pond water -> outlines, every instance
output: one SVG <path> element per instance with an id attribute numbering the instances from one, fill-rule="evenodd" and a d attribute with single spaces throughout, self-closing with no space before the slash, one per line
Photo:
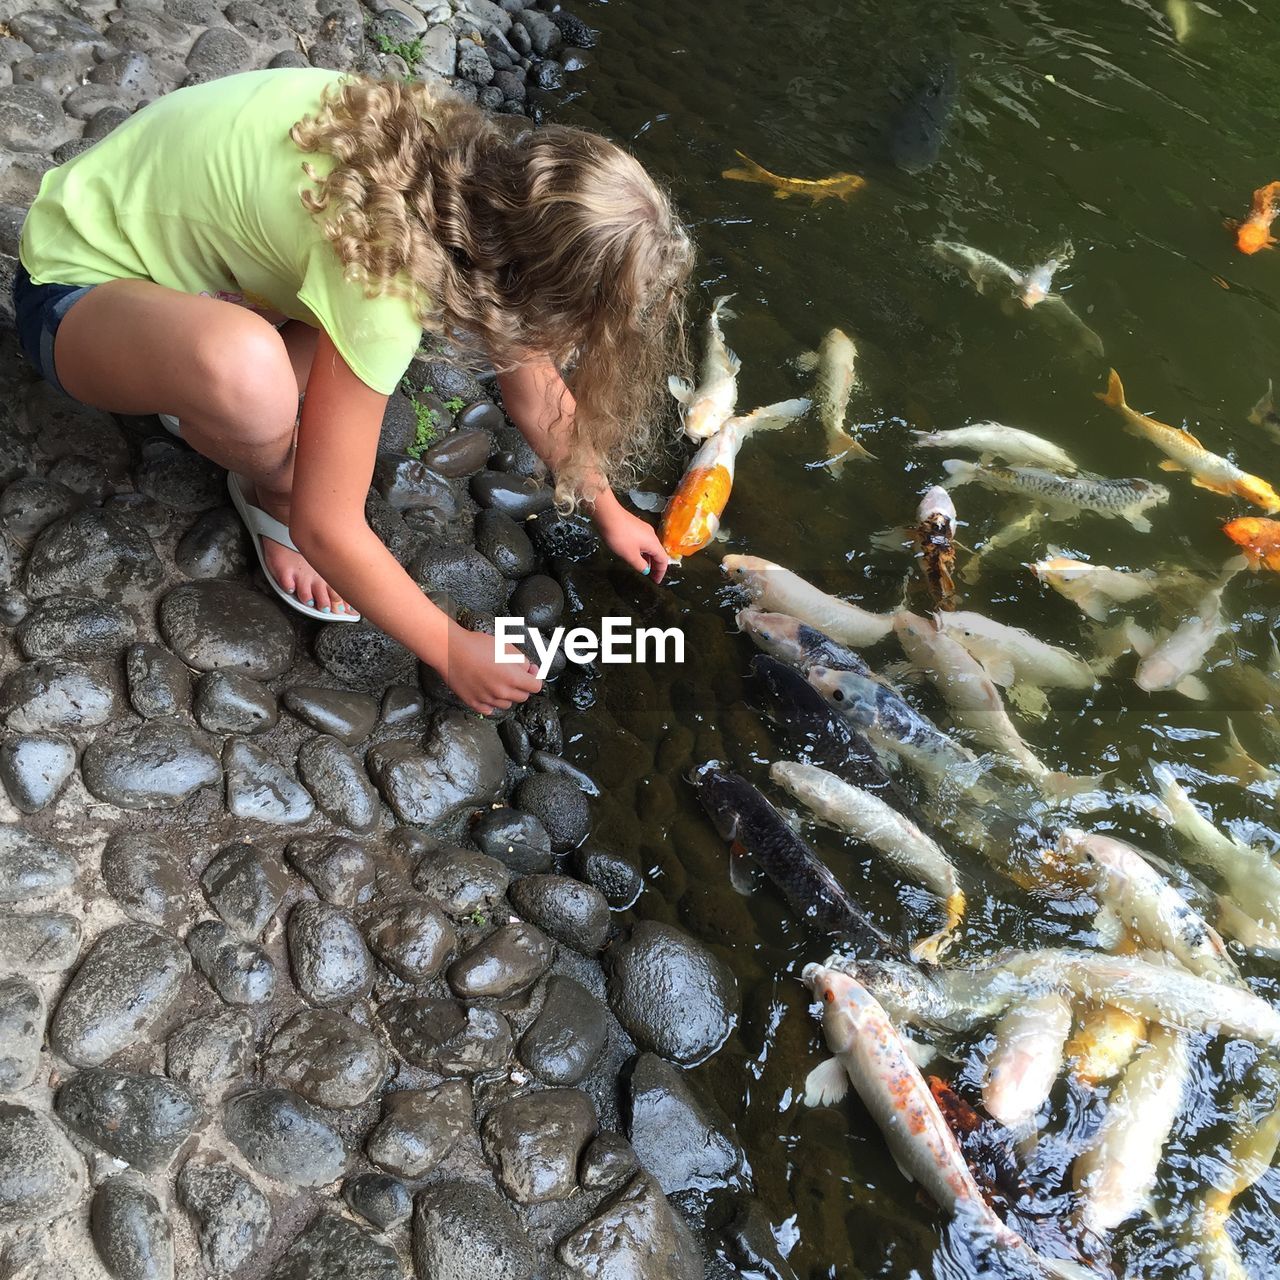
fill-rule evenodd
<path id="1" fill-rule="evenodd" d="M 1280 11 L 1232 0 L 1167 7 L 1138 0 L 843 0 L 754 6 L 706 0 L 697 4 L 595 3 L 579 10 L 603 35 L 579 90 L 557 116 L 622 138 L 671 188 L 700 246 L 692 311 L 699 332 L 713 296 L 735 294 L 727 338 L 742 360 L 740 407 L 808 393 L 794 358 L 838 325 L 857 343 L 859 380 L 849 410 L 875 460 L 851 462 L 838 479 L 819 466 L 825 437 L 815 417 L 745 444 L 722 540 L 683 564 L 657 589 L 601 561 L 579 569 L 576 584 L 590 612 L 624 612 L 685 629 L 689 650 L 683 667 L 613 667 L 584 693 L 573 751 L 606 788 L 597 834 L 636 856 L 649 879 L 639 914 L 679 922 L 725 956 L 742 987 L 742 1019 L 728 1046 L 694 1072 L 739 1127 L 758 1201 L 798 1278 L 977 1274 L 937 1214 L 902 1177 L 858 1101 L 811 1112 L 797 1102 L 805 1075 L 823 1055 L 799 971 L 830 949 L 767 886 L 748 899 L 730 888 L 727 852 L 698 805 L 687 774 L 709 758 L 723 759 L 781 803 L 766 770 L 786 749 L 752 706 L 748 667 L 755 649 L 734 627 L 735 596 L 718 567 L 724 553 L 763 555 L 870 609 L 926 605 L 909 554 L 877 545 L 875 534 L 911 521 L 920 493 L 943 479 L 942 452 L 915 448 L 909 432 L 995 418 L 1061 444 L 1090 472 L 1166 483 L 1172 494 L 1145 535 L 1114 518 L 1041 523 L 962 588 L 963 605 L 1091 657 L 1098 630 L 1025 568 L 1051 546 L 1104 565 L 1216 572 L 1231 550 L 1222 522 L 1255 511 L 1158 469 L 1159 455 L 1094 398 L 1114 364 L 1134 406 L 1188 429 L 1250 471 L 1280 482 L 1280 448 L 1246 416 L 1280 366 L 1280 253 L 1238 254 L 1223 218 L 1245 216 L 1253 189 L 1275 178 L 1275 71 L 1280 62 Z M 1223 598 L 1232 626 L 1206 664 L 1207 701 L 1139 690 L 1127 656 L 1093 693 L 1053 692 L 1046 720 L 1017 720 L 1026 740 L 1052 768 L 1108 775 L 1112 803 L 1081 820 L 1186 867 L 1185 847 L 1123 792 L 1151 793 L 1150 762 L 1167 760 L 1216 823 L 1274 850 L 1273 801 L 1218 771 L 1229 716 L 1255 757 L 1274 765 L 1280 749 L 1249 670 L 1267 667 L 1280 598 L 1280 580 L 1265 573 L 1236 576 Z M 1197 1037 L 1190 1083 L 1164 1157 L 1150 1217 L 1134 1218 L 1111 1237 L 1115 1273 L 1150 1278 L 1203 1273 L 1186 1225 L 1200 1190 L 1216 1176 L 1239 1103 L 1257 1120 L 1275 1100 L 1254 1048 Z M 1059 894 L 1015 887 L 974 851 L 949 841 L 972 904 L 949 964 L 981 959 L 1009 946 L 1098 945 L 1090 916 Z M 1105 359 L 1081 350 L 1030 311 L 1008 314 L 930 250 L 933 240 L 963 241 L 1023 268 L 1070 242 L 1075 255 L 1057 280 L 1072 308 L 1105 343 Z M 895 881 L 855 843 L 805 823 L 806 836 L 860 904 L 900 939 L 937 918 L 927 894 Z M 1099 1120 L 1106 1098 L 1060 1080 L 1033 1164 L 1030 1199 L 1052 1218 L 1070 1205 L 1065 1149 Z M 1274 1170 L 1238 1200 L 1230 1229 L 1251 1276 L 1275 1276 L 1280 1249 L 1280 1178 Z M 868 184 L 849 201 L 778 200 L 768 187 L 723 179 L 738 150 L 780 175 L 862 174 Z M 966 546 L 977 548 L 1021 506 L 973 484 L 954 491 Z M 937 149 L 903 146 L 903 106 L 931 85 L 955 100 Z M 1276 962 L 1235 952 L 1255 992 L 1280 1002 Z M 1173 625 L 1189 606 L 1173 598 L 1138 615 L 1146 627 Z M 980 1077 L 981 1046 L 943 1069 L 970 1090 Z M 927 686 L 906 685 L 909 698 L 945 725 L 947 713 Z M 669 492 L 688 453 L 677 452 L 646 487 Z M 901 659 L 892 639 L 867 654 L 877 669 Z"/>

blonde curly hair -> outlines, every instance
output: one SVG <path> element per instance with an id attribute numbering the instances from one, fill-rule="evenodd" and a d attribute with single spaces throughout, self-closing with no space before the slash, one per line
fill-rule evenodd
<path id="1" fill-rule="evenodd" d="M 333 166 L 323 177 L 306 164 L 316 189 L 302 193 L 351 277 L 365 281 L 371 293 L 404 289 L 414 301 L 425 329 L 467 341 L 502 373 L 543 354 L 563 372 L 577 407 L 553 428 L 564 457 L 556 478 L 558 498 L 567 505 L 584 496 L 596 475 L 609 482 L 627 482 L 647 457 L 671 408 L 663 390 L 668 375 L 685 371 L 683 305 L 694 249 L 667 196 L 634 157 L 597 134 L 563 126 L 531 127 L 510 117 L 494 117 L 454 96 L 419 83 L 346 78 L 327 91 L 319 111 L 296 124 L 290 136 L 303 151 L 331 156 Z"/>

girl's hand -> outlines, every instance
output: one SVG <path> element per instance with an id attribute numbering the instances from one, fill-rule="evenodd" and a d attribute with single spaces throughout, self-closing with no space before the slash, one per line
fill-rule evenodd
<path id="1" fill-rule="evenodd" d="M 536 677 L 536 667 L 512 646 L 505 646 L 506 652 L 519 658 L 519 662 L 501 663 L 495 659 L 494 637 L 455 626 L 450 626 L 444 668 L 439 672 L 456 696 L 469 707 L 483 715 L 489 715 L 527 700 L 530 695 L 541 690 L 542 682 Z"/>
<path id="2" fill-rule="evenodd" d="M 662 546 L 655 529 L 644 520 L 622 508 L 615 498 L 611 503 L 598 502 L 593 514 L 602 537 L 608 547 L 622 560 L 645 575 L 652 573 L 653 582 L 660 583 L 663 579 L 670 560 Z"/>

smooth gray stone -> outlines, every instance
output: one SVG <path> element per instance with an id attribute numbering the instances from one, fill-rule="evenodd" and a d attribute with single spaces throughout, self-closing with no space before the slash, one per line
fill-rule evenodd
<path id="1" fill-rule="evenodd" d="M 201 875 L 200 882 L 211 905 L 228 925 L 243 937 L 250 940 L 259 937 L 277 910 L 289 885 L 289 878 L 276 856 L 266 854 L 251 843 L 226 845 L 210 862 Z"/>
<path id="2" fill-rule="evenodd" d="M 411 573 L 420 588 L 438 603 L 447 602 L 456 608 L 460 607 L 480 616 L 503 613 L 507 594 L 507 584 L 493 564 L 468 544 L 440 547 L 429 547 L 412 563 Z"/>
<path id="3" fill-rule="evenodd" d="M 576 1084 L 584 1078 L 605 1047 L 608 1033 L 607 1010 L 598 999 L 573 979 L 555 974 L 549 979 L 542 1008 L 520 1042 L 517 1056 L 526 1067 L 547 1084 L 564 1086 Z"/>
<path id="4" fill-rule="evenodd" d="M 551 508 L 554 502 L 554 491 L 548 486 L 530 477 L 494 471 L 480 471 L 470 479 L 470 494 L 482 508 L 495 509 L 520 522 Z"/>
<path id="5" fill-rule="evenodd" d="M 246 531 L 235 510 L 229 507 L 219 507 L 202 514 L 180 539 L 175 550 L 175 563 L 181 572 L 193 579 L 233 579 L 243 577 L 249 569 L 251 549 Z"/>
<path id="6" fill-rule="evenodd" d="M 285 851 L 288 860 L 311 884 L 321 897 L 337 906 L 352 907 L 372 901 L 375 889 L 376 865 L 368 850 L 361 844 L 347 837 L 331 835 L 303 837 L 290 841 Z"/>
<path id="7" fill-rule="evenodd" d="M 394 685 L 385 692 L 381 708 L 381 718 L 383 723 L 392 728 L 411 721 L 421 716 L 425 708 L 425 700 L 421 691 L 416 685 Z"/>
<path id="8" fill-rule="evenodd" d="M 43 89 L 28 85 L 13 85 L 0 89 L 0 144 L 7 152 L 29 152 L 48 153 L 69 138 L 70 126 L 56 97 Z"/>
<path id="9" fill-rule="evenodd" d="M 351 687 L 379 693 L 390 684 L 411 682 L 415 676 L 418 660 L 405 648 L 369 623 L 323 626 L 313 644 L 316 658 L 330 676 Z"/>
<path id="10" fill-rule="evenodd" d="M 81 941 L 81 924 L 74 916 L 60 913 L 34 913 L 14 914 L 0 913 L 0 971 L 28 973 L 60 973 L 70 968 L 78 958 Z"/>
<path id="11" fill-rule="evenodd" d="M 135 1177 L 125 1174 L 109 1178 L 98 1187 L 91 1207 L 90 1232 L 99 1257 L 110 1274 L 118 1280 L 174 1280 L 174 1247 L 169 1219 L 156 1196 Z"/>
<path id="12" fill-rule="evenodd" d="M 72 886 L 76 877 L 76 861 L 69 852 L 18 825 L 0 824 L 0 903 L 16 903 L 53 896 Z"/>
<path id="13" fill-rule="evenodd" d="M 52 733 L 23 734 L 6 740 L 0 746 L 0 778 L 10 799 L 18 809 L 27 814 L 37 813 L 58 798 L 75 769 L 76 753 L 74 746 L 64 737 Z"/>
<path id="14" fill-rule="evenodd" d="M 480 511 L 475 519 L 474 533 L 477 550 L 507 579 L 520 579 L 531 573 L 536 563 L 536 555 L 528 535 L 520 525 L 509 516 L 497 510 Z M 519 615 L 521 611 L 513 605 L 511 611 L 513 615 Z"/>
<path id="15" fill-rule="evenodd" d="M 528 925 L 519 922 L 499 927 L 452 963 L 446 973 L 447 980 L 456 997 L 468 1000 L 487 998 L 501 1000 L 529 988 L 549 967 L 555 955 L 554 944 L 538 930 Z"/>
<path id="16" fill-rule="evenodd" d="M 441 399 L 458 398 L 468 403 L 484 398 L 483 386 L 474 375 L 460 365 L 441 357 L 430 357 L 425 359 L 416 358 L 411 363 L 407 376 L 416 393 L 424 394 L 433 393 Z M 475 424 L 467 423 L 468 427 Z"/>
<path id="17" fill-rule="evenodd" d="M 264 750 L 242 739 L 229 739 L 223 750 L 223 764 L 225 769 L 227 808 L 233 816 L 278 825 L 292 825 L 305 821 L 314 815 L 315 805 L 307 790 Z"/>
<path id="18" fill-rule="evenodd" d="M 273 998 L 276 985 L 276 972 L 274 964 L 264 950 L 254 943 L 237 938 L 221 921 L 208 920 L 198 923 L 187 934 L 186 943 L 196 967 L 204 976 L 223 1001 L 232 1006 L 253 1006 L 267 1003 Z"/>
<path id="19" fill-rule="evenodd" d="M 345 690 L 311 686 L 294 685 L 283 691 L 282 700 L 286 709 L 322 734 L 334 737 L 348 746 L 357 745 L 368 737 L 378 720 L 378 702 L 369 695 Z"/>
<path id="20" fill-rule="evenodd" d="M 386 1174 L 364 1173 L 348 1179 L 343 1184 L 343 1198 L 351 1209 L 384 1232 L 407 1220 L 412 1210 L 412 1195 L 403 1182 Z"/>
<path id="21" fill-rule="evenodd" d="M 332 1182 L 343 1175 L 349 1163 L 349 1155 L 344 1142 L 323 1111 L 291 1091 L 283 1089 L 261 1089 L 232 1098 L 224 1108 L 226 1133 L 251 1165 L 262 1174 L 299 1187 L 319 1187 Z"/>
<path id="22" fill-rule="evenodd" d="M 396 1050 L 407 1063 L 441 1075 L 472 1075 L 501 1069 L 510 1061 L 512 1050 L 511 1030 L 506 1018 L 496 1010 L 472 1007 L 464 1010 L 455 1000 L 424 997 L 407 997 L 388 1001 L 379 1007 L 378 1014 Z"/>
<path id="23" fill-rule="evenodd" d="M 584 1153 L 579 1172 L 579 1182 L 585 1190 L 611 1190 L 620 1186 L 634 1175 L 639 1167 L 638 1157 L 630 1142 L 620 1134 L 611 1132 L 601 1132 L 588 1146 Z"/>
<path id="24" fill-rule="evenodd" d="M 48 525 L 83 506 L 81 497 L 64 485 L 42 477 L 27 476 L 18 478 L 8 485 L 0 496 L 0 522 L 8 532 L 21 543 L 28 544 Z"/>
<path id="25" fill-rule="evenodd" d="M 286 673 L 294 657 L 294 631 L 280 607 L 265 596 L 236 583 L 208 580 L 179 585 L 163 597 L 159 610 L 159 627 L 166 644 L 189 666 L 198 671 L 226 670 L 268 681 Z"/>
<path id="26" fill-rule="evenodd" d="M 184 83 L 188 85 L 204 83 L 246 70 L 252 65 L 251 47 L 240 34 L 230 28 L 212 27 L 198 37 L 186 59 L 189 73 Z"/>
<path id="27" fill-rule="evenodd" d="M 153 443 L 153 452 L 144 458 L 136 473 L 137 490 L 157 502 L 178 512 L 193 514 L 214 508 L 224 501 L 226 496 L 224 473 L 211 461 L 175 442 L 158 440 Z"/>
<path id="28" fill-rule="evenodd" d="M 552 869 L 553 859 L 550 837 L 537 818 L 506 807 L 498 807 L 484 810 L 472 825 L 471 834 L 474 841 L 484 853 L 499 860 L 513 872 L 519 874 L 543 872 Z"/>
<path id="29" fill-rule="evenodd" d="M 100 598 L 113 598 L 128 590 L 142 591 L 154 587 L 162 576 L 162 567 L 146 531 L 108 510 L 80 510 L 53 522 L 38 536 L 25 568 L 25 590 L 33 600 L 71 594 L 85 594 Z"/>
<path id="30" fill-rule="evenodd" d="M 577 1170 L 584 1150 L 598 1129 L 595 1107 L 588 1095 L 576 1089 L 544 1089 L 511 1098 L 498 1104 L 487 1114 L 481 1130 L 484 1152 L 494 1167 L 499 1185 L 518 1205 L 538 1204 L 567 1198 L 577 1190 Z"/>
<path id="31" fill-rule="evenodd" d="M 236 1273 L 267 1244 L 274 1218 L 267 1198 L 249 1179 L 227 1161 L 215 1157 L 199 1156 L 186 1161 L 176 1182 L 177 1198 L 195 1221 L 202 1259 L 207 1270 L 216 1275 Z"/>
<path id="32" fill-rule="evenodd" d="M 46 1008 L 39 992 L 26 978 L 14 976 L 0 981 L 0 1093 L 11 1093 L 24 1089 L 34 1082 L 40 1066 L 40 1055 L 46 1023 Z"/>
<path id="33" fill-rule="evenodd" d="M 295 906 L 289 916 L 287 928 L 288 949 L 296 985 L 304 998 L 314 1005 L 325 1007 L 347 1003 L 368 993 L 373 981 L 373 964 L 357 927 L 347 913 L 329 903 L 305 901 Z"/>
<path id="34" fill-rule="evenodd" d="M 483 468 L 493 449 L 493 436 L 481 427 L 472 426 L 471 429 L 455 430 L 423 454 L 422 460 L 434 473 L 451 478 L 464 478 Z"/>
<path id="35" fill-rule="evenodd" d="M 136 712 L 145 719 L 177 715 L 188 710 L 191 702 L 191 676 L 187 667 L 174 655 L 160 645 L 143 643 L 132 645 L 126 653 L 125 664 L 130 703 Z"/>
<path id="36" fill-rule="evenodd" d="M 610 927 L 609 905 L 599 890 L 569 877 L 550 875 L 527 875 L 514 882 L 508 892 L 509 899 L 520 915 L 552 938 L 587 955 L 594 955 L 605 945 Z"/>
<path id="37" fill-rule="evenodd" d="M 548 631 L 556 626 L 564 613 L 565 603 L 565 594 L 559 583 L 546 574 L 532 574 L 519 581 L 511 596 L 508 605 L 512 616 L 523 617 L 529 626 L 542 631 Z"/>
<path id="38" fill-rule="evenodd" d="M 439 906 L 431 899 L 423 898 L 396 903 L 383 909 L 365 924 L 365 935 L 368 946 L 375 956 L 402 980 L 416 984 L 428 982 L 439 974 L 457 943 L 457 931 Z"/>
<path id="39" fill-rule="evenodd" d="M 385 1095 L 386 1115 L 369 1136 L 366 1151 L 372 1163 L 398 1176 L 416 1180 L 426 1177 L 444 1158 L 460 1139 L 472 1132 L 474 1106 L 470 1087 L 462 1081 L 447 1081 L 433 1088 L 394 1091 Z"/>
<path id="40" fill-rule="evenodd" d="M 512 875 L 502 862 L 477 852 L 454 846 L 448 846 L 425 856 L 418 865 L 414 875 L 414 886 L 436 900 L 453 917 L 470 917 L 477 913 L 488 917 L 505 894 Z"/>
<path id="41" fill-rule="evenodd" d="M 405 1271 L 398 1254 L 392 1246 L 345 1217 L 322 1212 L 289 1247 L 267 1276 L 267 1280 L 357 1280 L 405 1280 Z"/>
<path id="42" fill-rule="evenodd" d="M 299 775 L 318 806 L 335 824 L 360 834 L 371 832 L 377 824 L 380 810 L 378 795 L 360 761 L 338 739 L 327 736 L 318 736 L 303 743 L 298 754 Z"/>
<path id="43" fill-rule="evenodd" d="M 253 1025 L 248 1015 L 238 1010 L 225 1009 L 192 1020 L 180 1027 L 169 1037 L 166 1047 L 167 1074 L 174 1080 L 208 1102 L 217 1102 L 231 1085 L 244 1078 L 255 1063 L 255 1041 Z"/>
<path id="44" fill-rule="evenodd" d="M 117 710 L 115 694 L 109 682 L 95 669 L 69 660 L 58 659 L 45 662 L 25 663 L 11 672 L 0 686 L 0 716 L 11 730 L 22 732 L 49 730 L 81 730 L 99 727 L 114 717 Z"/>
<path id="45" fill-rule="evenodd" d="M 85 750 L 81 768 L 86 787 L 97 798 L 127 809 L 175 808 L 200 789 L 220 783 L 223 772 L 217 756 L 199 735 L 172 719 L 147 720 L 143 725 L 96 738 Z"/>
<path id="46" fill-rule="evenodd" d="M 389 1065 L 387 1054 L 378 1038 L 366 1028 L 332 1010 L 302 1010 L 281 1027 L 273 1037 L 264 1061 L 267 1073 L 311 1102 L 330 1109 L 354 1108 L 368 1102 L 386 1081 Z"/>
<path id="47" fill-rule="evenodd" d="M 146 1172 L 157 1172 L 168 1165 L 202 1119 L 201 1110 L 191 1094 L 164 1077 L 95 1067 L 77 1073 L 62 1085 L 55 1098 L 55 1110 L 69 1128 L 116 1157 Z"/>
<path id="48" fill-rule="evenodd" d="M 32 1225 L 43 1231 L 51 1222 L 75 1208 L 83 1199 L 89 1185 L 84 1161 L 51 1116 L 22 1107 L 0 1103 L 0 1226 Z"/>
<path id="49" fill-rule="evenodd" d="M 425 462 L 412 457 L 393 454 L 381 454 L 376 462 L 373 478 L 374 487 L 394 510 L 399 512 L 430 513 L 438 526 L 443 527 L 458 516 L 460 508 L 458 496 L 451 481 L 432 470 Z"/>
<path id="50" fill-rule="evenodd" d="M 62 657 L 81 660 L 110 657 L 130 644 L 136 635 L 136 624 L 132 615 L 119 606 L 106 602 L 65 596 L 40 601 L 15 629 L 15 637 L 24 657 L 29 660 L 45 660 Z"/>
<path id="51" fill-rule="evenodd" d="M 176 929 L 189 915 L 189 874 L 182 860 L 169 842 L 159 835 L 118 830 L 109 838 L 102 855 L 101 870 L 103 884 L 131 918 Z"/>
<path id="52" fill-rule="evenodd" d="M 416 1197 L 413 1224 L 413 1257 L 418 1276 L 443 1280 L 533 1280 L 537 1270 L 534 1251 L 522 1225 L 509 1205 L 489 1186 L 473 1182 L 452 1181 L 434 1184 Z"/>
<path id="53" fill-rule="evenodd" d="M 260 682 L 234 672 L 214 671 L 202 675 L 197 684 L 194 711 L 197 721 L 207 731 L 223 734 L 235 733 L 252 734 L 266 732 L 276 725 L 279 715 L 276 697 L 267 686 Z"/>

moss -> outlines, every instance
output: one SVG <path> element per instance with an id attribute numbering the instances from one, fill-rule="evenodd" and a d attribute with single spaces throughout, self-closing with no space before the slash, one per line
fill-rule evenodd
<path id="1" fill-rule="evenodd" d="M 374 33 L 371 38 L 376 46 L 383 54 L 400 56 L 411 72 L 422 59 L 423 53 L 421 37 L 416 37 L 411 40 L 394 40 L 382 33 Z"/>
<path id="2" fill-rule="evenodd" d="M 437 410 L 414 398 L 412 402 L 415 415 L 415 439 L 406 449 L 406 454 L 415 459 L 420 459 L 423 453 L 438 438 L 440 431 L 440 417 Z M 432 388 L 425 388 L 424 393 L 429 394 Z"/>
<path id="3" fill-rule="evenodd" d="M 464 401 L 459 396 L 454 396 L 444 402 L 444 407 L 452 414 L 457 414 L 464 408 Z"/>

